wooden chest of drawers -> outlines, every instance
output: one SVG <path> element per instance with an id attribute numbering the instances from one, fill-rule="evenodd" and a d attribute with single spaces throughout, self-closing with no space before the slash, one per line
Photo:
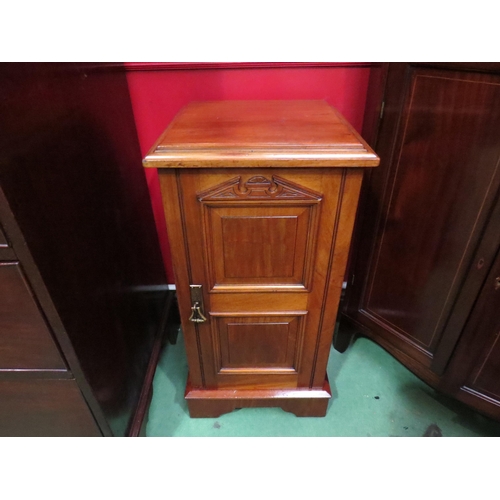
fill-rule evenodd
<path id="1" fill-rule="evenodd" d="M 261 406 L 278 406 L 299 416 L 324 416 L 331 395 L 326 370 L 364 167 L 377 166 L 379 159 L 336 110 L 323 101 L 223 101 L 192 103 L 182 110 L 144 159 L 144 166 L 158 168 L 172 253 L 178 298 L 190 372 L 185 393 L 191 417 L 216 416 L 240 407 Z"/>

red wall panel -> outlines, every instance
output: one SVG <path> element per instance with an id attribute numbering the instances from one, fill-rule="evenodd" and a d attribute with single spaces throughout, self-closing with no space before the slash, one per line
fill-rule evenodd
<path id="1" fill-rule="evenodd" d="M 370 64 L 300 63 L 197 63 L 160 64 L 156 63 L 126 63 L 128 83 L 141 150 L 143 157 L 183 105 L 195 100 L 280 99 L 323 99 L 338 109 L 360 133 L 362 126 L 369 75 Z M 161 245 L 169 282 L 174 283 L 169 247 L 162 206 L 157 171 L 148 168 L 146 174 Z"/>

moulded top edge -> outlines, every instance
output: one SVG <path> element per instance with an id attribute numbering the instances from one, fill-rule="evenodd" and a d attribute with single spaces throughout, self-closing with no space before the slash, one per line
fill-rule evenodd
<path id="1" fill-rule="evenodd" d="M 166 168 L 178 167 L 255 166 L 346 166 L 378 166 L 379 158 L 339 112 L 324 101 L 212 101 L 190 103 L 180 111 L 152 148 L 144 160 L 144 166 Z"/>
<path id="2" fill-rule="evenodd" d="M 176 168 L 180 167 L 205 168 L 230 167 L 281 167 L 285 168 L 302 167 L 377 167 L 380 161 L 377 155 L 369 152 L 349 151 L 337 152 L 333 155 L 329 152 L 318 151 L 314 152 L 309 151 L 277 152 L 268 151 L 264 154 L 256 151 L 246 152 L 240 150 L 236 153 L 207 151 L 165 152 L 147 156 L 143 161 L 144 167 L 155 168 Z"/>

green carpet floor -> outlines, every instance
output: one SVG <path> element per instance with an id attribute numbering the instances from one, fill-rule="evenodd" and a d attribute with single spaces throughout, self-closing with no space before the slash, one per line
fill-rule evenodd
<path id="1" fill-rule="evenodd" d="M 146 432 L 147 436 L 190 437 L 330 437 L 345 436 L 349 437 L 390 436 L 399 437 L 422 436 L 431 424 L 437 425 L 444 437 L 463 437 L 500 436 L 500 423 L 491 420 L 469 409 L 464 405 L 437 393 L 414 375 L 377 344 L 365 338 L 360 338 L 342 355 L 332 348 L 327 370 L 333 395 L 325 418 L 299 418 L 278 408 L 255 408 L 241 409 L 214 419 L 190 419 L 183 395 L 188 371 L 182 336 L 180 334 L 176 345 L 164 345 L 154 380 L 153 393 Z"/>

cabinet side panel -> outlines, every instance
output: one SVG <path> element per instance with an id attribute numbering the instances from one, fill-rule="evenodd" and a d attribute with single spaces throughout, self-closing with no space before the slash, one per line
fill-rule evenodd
<path id="1" fill-rule="evenodd" d="M 189 248 L 187 244 L 185 232 L 185 215 L 182 208 L 181 192 L 178 187 L 178 173 L 174 170 L 163 169 L 159 171 L 159 177 L 165 216 L 167 223 L 168 231 L 179 309 L 189 365 L 190 377 L 193 387 L 204 387 L 203 364 L 200 357 L 199 334 L 196 325 L 188 320 L 191 313 L 190 288 L 191 280 L 191 267 L 189 255 Z"/>
<path id="2" fill-rule="evenodd" d="M 343 281 L 349 253 L 351 240 L 363 175 L 363 171 L 359 169 L 346 170 L 344 180 L 340 194 L 336 225 L 329 261 L 322 264 L 328 273 L 322 307 L 322 315 L 316 349 L 315 360 L 311 380 L 311 387 L 321 387 L 324 382 L 325 374 L 336 321 L 338 316 L 338 311 Z"/>

